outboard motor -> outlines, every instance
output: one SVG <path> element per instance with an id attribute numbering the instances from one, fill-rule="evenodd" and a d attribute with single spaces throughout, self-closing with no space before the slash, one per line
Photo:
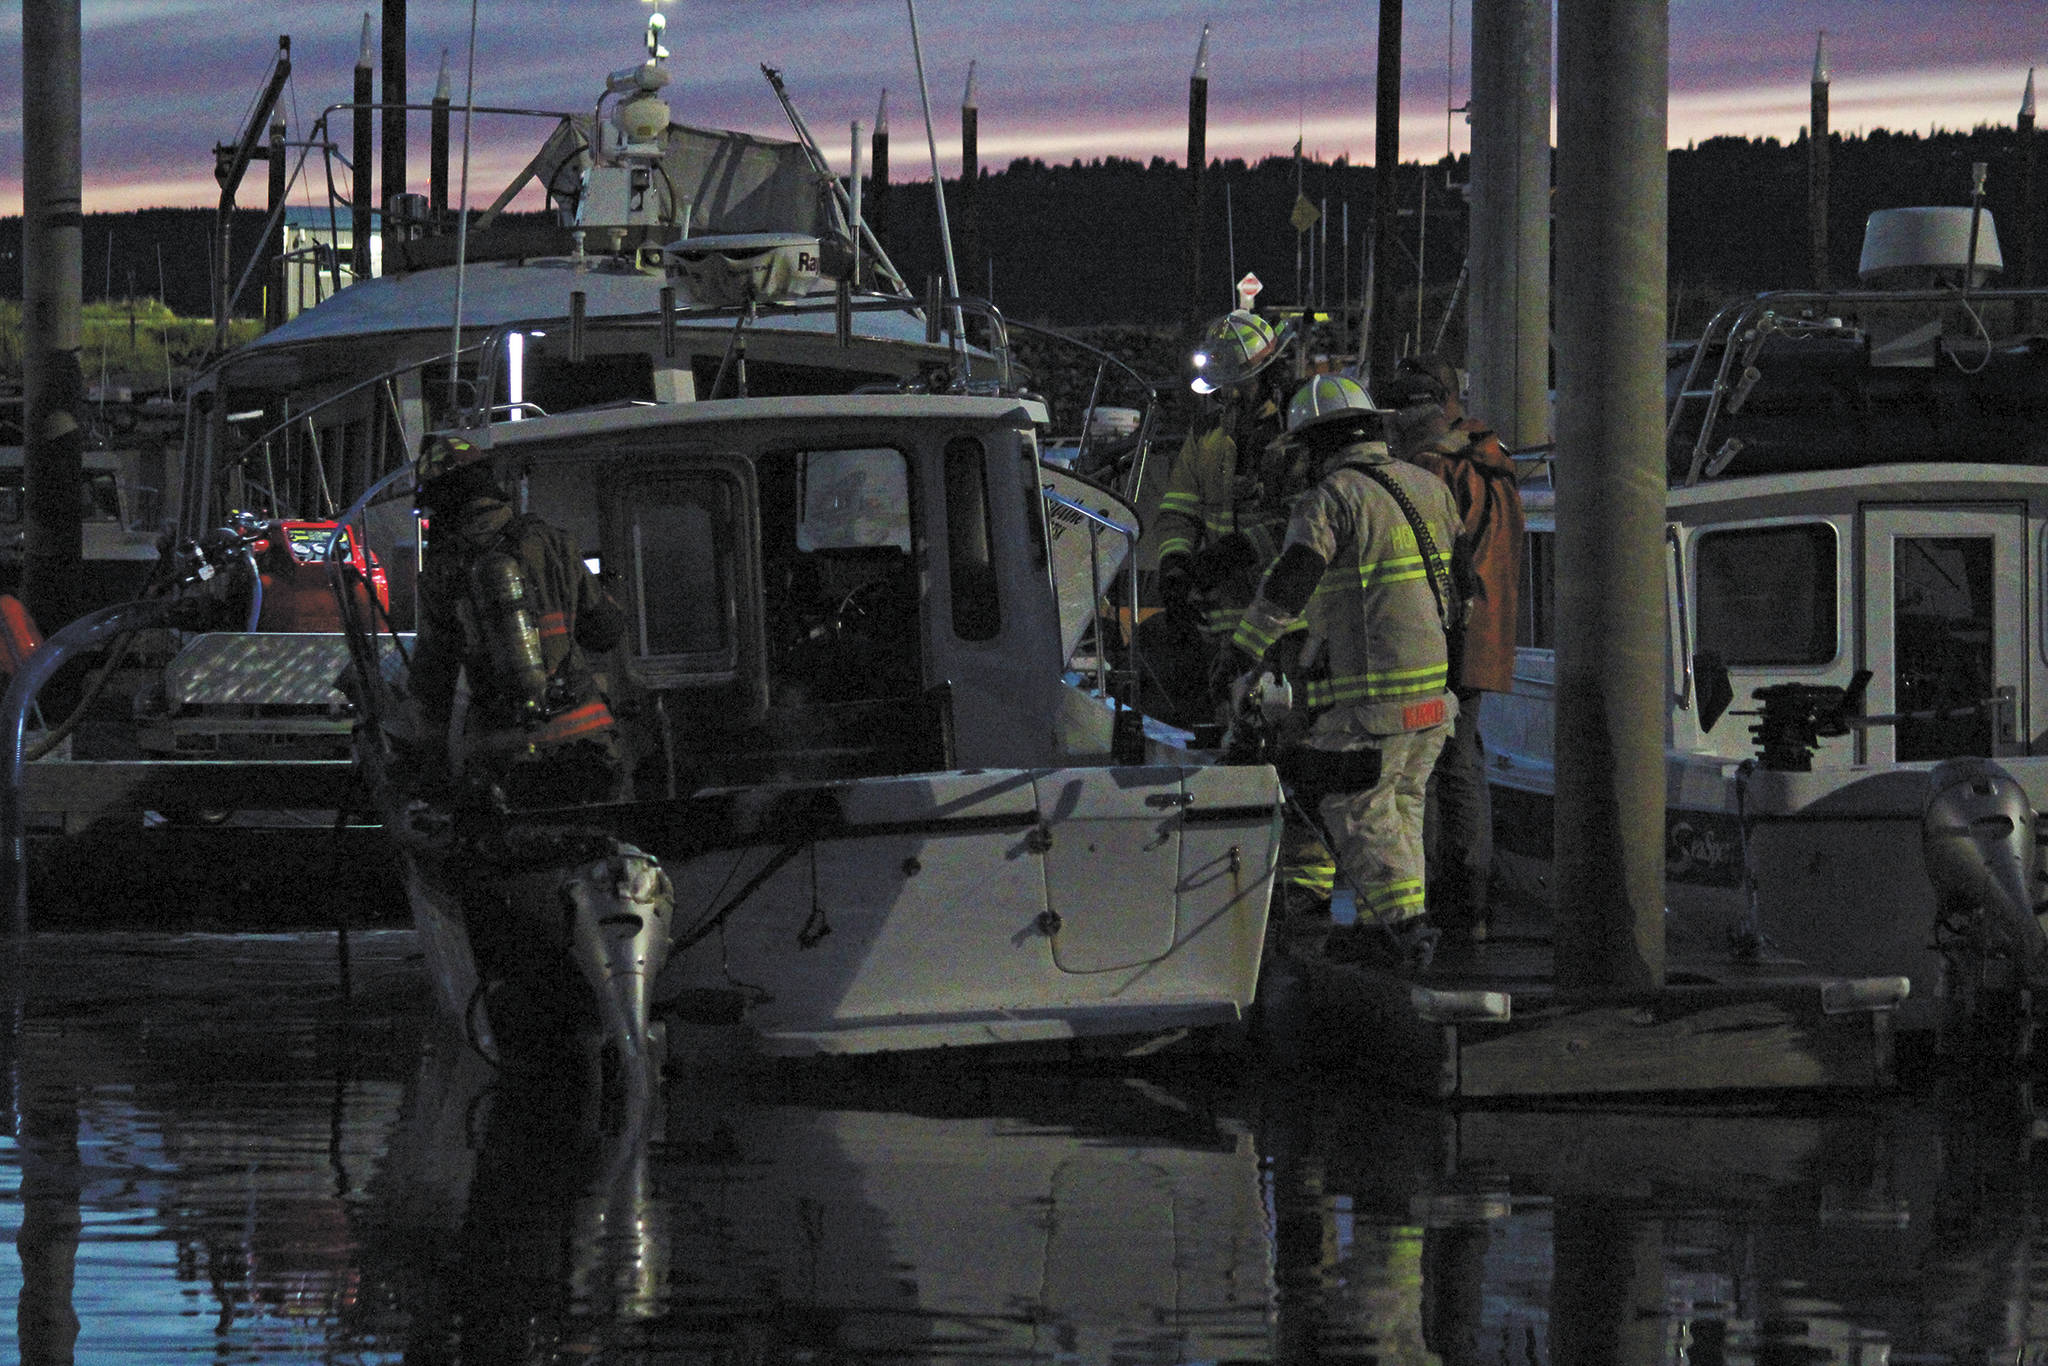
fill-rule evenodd
<path id="1" fill-rule="evenodd" d="M 615 842 L 613 854 L 569 871 L 561 890 L 571 910 L 571 953 L 595 996 L 606 1042 L 615 1046 L 631 1105 L 637 1109 L 653 1089 L 663 1063 L 663 1027 L 651 1020 L 653 983 L 664 965 L 671 943 L 672 885 L 657 860 L 631 845 Z"/>
<path id="2" fill-rule="evenodd" d="M 2048 978 L 2048 941 L 2036 910 L 2036 817 L 2024 789 L 2006 770 L 1986 758 L 1962 757 L 1940 762 L 1930 773 L 1930 792 L 1921 820 L 1924 859 L 1936 899 L 1936 944 L 1946 962 L 1953 1023 L 1978 1032 L 1991 1021 L 1983 1018 L 1986 989 L 2018 992 L 2023 1015 L 2028 990 Z M 2000 958 L 2010 961 L 2010 981 L 1994 964 Z"/>

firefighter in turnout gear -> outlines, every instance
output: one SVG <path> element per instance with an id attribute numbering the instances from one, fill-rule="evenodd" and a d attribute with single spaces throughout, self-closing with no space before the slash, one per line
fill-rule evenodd
<path id="1" fill-rule="evenodd" d="M 1493 826 L 1480 731 L 1480 710 L 1485 692 L 1512 692 L 1518 603 L 1525 523 L 1514 466 L 1491 429 L 1464 414 L 1457 371 L 1438 356 L 1404 357 L 1382 396 L 1397 410 L 1395 455 L 1441 477 L 1451 489 L 1460 510 L 1471 566 L 1471 595 L 1451 679 L 1460 706 L 1453 730 L 1431 776 L 1425 831 L 1432 921 L 1450 938 L 1477 942 L 1488 935 Z"/>
<path id="2" fill-rule="evenodd" d="M 1168 693 L 1188 700 L 1184 709 L 1162 711 L 1163 719 L 1182 724 L 1213 719 L 1206 681 L 1279 549 L 1293 501 L 1314 481 L 1303 449 L 1284 440 L 1277 361 L 1293 337 L 1242 309 L 1211 321 L 1190 358 L 1191 390 L 1218 401 L 1214 424 L 1190 433 L 1174 463 L 1154 526 L 1166 632 L 1199 642 L 1196 648 L 1176 650 L 1167 640 L 1140 641 L 1148 661 L 1186 660 L 1188 665 Z M 1326 908 L 1332 892 L 1336 865 L 1313 830 L 1291 822 L 1284 836 L 1279 878 L 1287 901 L 1294 906 Z M 1298 626 L 1281 651 L 1290 654 L 1302 639 Z"/>
<path id="3" fill-rule="evenodd" d="M 1160 601 L 1170 615 L 1197 622 L 1213 651 L 1228 639 L 1261 574 L 1277 553 L 1288 501 L 1306 485 L 1288 480 L 1285 458 L 1276 443 L 1281 433 L 1280 408 L 1265 378 L 1289 340 L 1255 315 L 1240 310 L 1210 323 L 1191 358 L 1192 390 L 1215 401 L 1214 421 L 1190 432 L 1174 462 L 1153 524 Z"/>
<path id="4" fill-rule="evenodd" d="M 1461 619 L 1463 565 L 1458 511 L 1449 488 L 1434 475 L 1394 460 L 1385 441 L 1387 418 L 1354 379 L 1320 374 L 1303 387 L 1290 406 L 1289 433 L 1317 458 L 1322 480 L 1296 502 L 1279 559 L 1267 574 L 1212 677 L 1212 687 L 1239 698 L 1287 630 L 1306 615 L 1308 632 L 1297 696 L 1305 699 L 1311 717 L 1302 747 L 1282 756 L 1282 772 L 1322 822 L 1358 905 L 1358 930 L 1329 950 L 1403 973 L 1429 964 L 1437 936 L 1425 916 L 1424 787 L 1456 715 L 1457 700 L 1449 688 L 1449 638 Z"/>
<path id="5" fill-rule="evenodd" d="M 622 795 L 623 768 L 617 727 L 589 657 L 614 647 L 623 633 L 623 616 L 563 533 L 539 518 L 515 514 L 484 453 L 458 438 L 434 437 L 420 460 L 417 504 L 432 526 L 421 575 L 418 635 L 408 675 L 423 733 L 422 769 L 481 788 L 495 786 L 513 810 L 613 801 Z M 458 675 L 466 676 L 469 692 L 459 766 L 449 758 Z"/>

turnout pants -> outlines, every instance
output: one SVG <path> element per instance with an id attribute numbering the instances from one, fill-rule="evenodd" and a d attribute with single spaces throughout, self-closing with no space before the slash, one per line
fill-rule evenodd
<path id="1" fill-rule="evenodd" d="M 1449 722 L 1416 730 L 1370 737 L 1382 754 L 1380 780 L 1365 790 L 1323 796 L 1318 811 L 1333 843 L 1336 860 L 1356 895 L 1359 922 L 1395 923 L 1421 915 L 1425 908 L 1425 862 L 1423 835 L 1427 781 L 1452 728 Z"/>

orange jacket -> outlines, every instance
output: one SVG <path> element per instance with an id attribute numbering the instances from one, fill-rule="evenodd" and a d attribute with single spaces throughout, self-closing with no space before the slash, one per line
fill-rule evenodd
<path id="1" fill-rule="evenodd" d="M 1494 433 L 1477 420 L 1465 419 L 1414 449 L 1403 451 L 1400 457 L 1438 475 L 1452 490 L 1462 519 L 1472 580 L 1459 665 L 1452 685 L 1459 690 L 1512 691 L 1525 523 L 1514 468 Z"/>

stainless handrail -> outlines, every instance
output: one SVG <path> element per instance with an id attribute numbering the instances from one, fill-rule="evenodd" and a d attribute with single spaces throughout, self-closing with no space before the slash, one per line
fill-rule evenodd
<path id="1" fill-rule="evenodd" d="M 1691 355 L 1684 380 L 1669 404 L 1666 445 L 1675 437 L 1688 399 L 1705 397 L 1708 405 L 1694 442 L 1684 482 L 1688 487 L 1699 482 L 1708 460 L 1714 431 L 1731 387 L 1728 378 L 1737 350 L 1735 343 L 1750 326 L 1768 326 L 1773 315 L 1784 328 L 1820 326 L 1805 314 L 1823 315 L 1835 311 L 1852 313 L 1861 306 L 1910 304 L 1955 305 L 1977 310 L 1987 303 L 2048 303 L 2048 287 L 2011 287 L 1991 288 L 1834 289 L 1768 291 L 1726 305 L 1709 321 Z M 1708 350 L 1718 343 L 1722 351 L 1711 391 L 1696 386 Z"/>
<path id="2" fill-rule="evenodd" d="M 1138 665 L 1138 648 L 1136 626 L 1137 594 L 1137 543 L 1140 533 L 1138 528 L 1127 526 L 1058 492 L 1049 485 L 1040 487 L 1045 502 L 1067 509 L 1091 524 L 1091 564 L 1090 599 L 1095 619 L 1098 663 L 1096 673 L 1096 697 L 1103 697 L 1106 687 L 1102 640 L 1102 614 L 1100 609 L 1103 593 L 1095 537 L 1098 528 L 1123 537 L 1127 544 L 1125 564 L 1133 617 L 1130 647 L 1131 668 L 1135 676 Z M 1055 581 L 1055 601 L 1057 605 L 1057 585 Z"/>

